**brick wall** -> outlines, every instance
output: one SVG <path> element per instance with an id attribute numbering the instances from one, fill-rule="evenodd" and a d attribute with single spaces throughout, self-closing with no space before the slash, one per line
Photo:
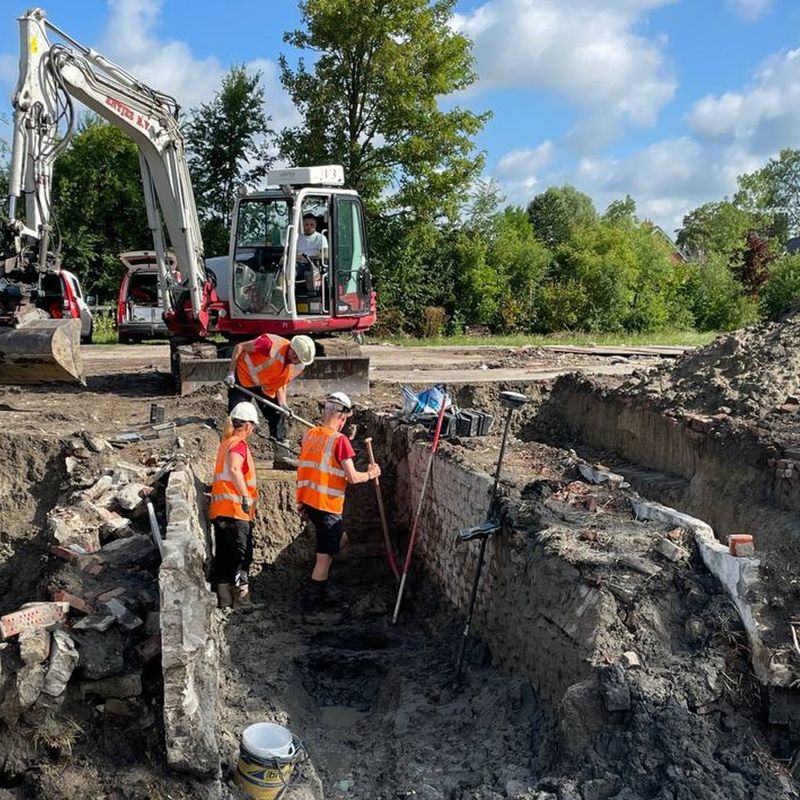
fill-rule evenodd
<path id="1" fill-rule="evenodd" d="M 519 495 L 511 496 L 504 489 L 503 530 L 489 541 L 471 630 L 489 645 L 495 663 L 502 669 L 527 676 L 544 699 L 557 704 L 568 686 L 587 677 L 590 671 L 589 656 L 597 644 L 595 638 L 604 626 L 601 620 L 614 613 L 612 597 L 582 582 L 579 573 L 561 558 L 550 556 L 532 534 L 531 521 L 522 519 Z M 461 614 L 465 614 L 478 556 L 479 542 L 461 543 L 456 540 L 457 529 L 478 524 L 487 518 L 493 478 L 463 463 L 445 443 L 434 460 L 428 492 L 423 507 L 414 568 L 423 570 L 430 581 Z M 419 439 L 413 430 L 385 418 L 375 420 L 373 433 L 379 458 L 386 466 L 385 482 L 391 487 L 394 525 L 409 528 L 418 503 L 430 452 L 428 443 Z"/>

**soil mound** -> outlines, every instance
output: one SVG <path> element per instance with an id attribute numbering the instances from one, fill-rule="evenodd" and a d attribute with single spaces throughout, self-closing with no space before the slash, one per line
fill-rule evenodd
<path id="1" fill-rule="evenodd" d="M 710 414 L 716 413 L 721 409 L 745 417 L 760 417 L 787 403 L 794 404 L 800 393 L 800 306 L 786 314 L 780 321 L 763 323 L 721 336 L 705 347 L 682 356 L 672 365 L 659 368 L 645 378 L 630 382 L 626 386 L 651 395 L 660 395 L 664 402 Z"/>

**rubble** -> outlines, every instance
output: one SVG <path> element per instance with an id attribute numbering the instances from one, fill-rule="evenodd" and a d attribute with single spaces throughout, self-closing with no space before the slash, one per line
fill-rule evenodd
<path id="1" fill-rule="evenodd" d="M 52 646 L 42 689 L 45 694 L 56 697 L 63 693 L 79 660 L 79 655 L 75 647 L 74 642 L 70 635 L 65 630 L 55 629 L 52 636 Z"/>
<path id="2" fill-rule="evenodd" d="M 142 692 L 141 673 L 131 673 L 102 679 L 82 682 L 79 688 L 83 698 L 93 695 L 103 698 L 117 698 L 122 699 L 140 696 Z"/>
<path id="3" fill-rule="evenodd" d="M 48 657 L 50 653 L 51 643 L 51 635 L 49 631 L 43 628 L 31 628 L 20 633 L 19 638 L 19 643 L 20 657 L 25 665 L 35 664 L 44 662 Z"/>

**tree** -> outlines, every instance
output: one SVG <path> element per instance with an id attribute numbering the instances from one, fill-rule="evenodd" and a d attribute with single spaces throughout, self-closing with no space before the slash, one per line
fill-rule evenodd
<path id="1" fill-rule="evenodd" d="M 767 212 L 773 216 L 773 227 L 771 233 L 783 245 L 790 235 L 800 234 L 800 150 L 787 148 L 782 150 L 777 158 L 771 158 L 763 168 L 751 174 L 740 176 L 738 180 L 739 190 L 735 199 L 740 206 L 757 213 Z"/>
<path id="2" fill-rule="evenodd" d="M 191 111 L 186 133 L 189 154 L 188 159 L 207 256 L 227 252 L 232 210 L 238 188 L 255 189 L 273 161 L 268 151 L 272 132 L 269 126 L 270 118 L 264 111 L 265 92 L 261 82 L 261 71 L 249 75 L 244 66 L 235 66 L 222 78 L 221 86 L 212 100 Z"/>
<path id="3" fill-rule="evenodd" d="M 528 216 L 536 236 L 546 247 L 553 248 L 567 242 L 573 232 L 594 224 L 597 220 L 597 215 L 590 197 L 569 185 L 551 188 L 533 198 L 527 209 Z"/>
<path id="4" fill-rule="evenodd" d="M 302 57 L 294 70 L 284 56 L 280 57 L 281 81 L 302 115 L 302 124 L 284 131 L 280 138 L 281 155 L 292 163 L 342 163 L 348 184 L 364 197 L 372 212 L 403 211 L 412 223 L 442 217 L 454 218 L 466 186 L 482 169 L 483 157 L 474 153 L 473 139 L 490 115 L 473 113 L 456 106 L 445 112 L 439 108 L 440 99 L 470 86 L 475 79 L 470 41 L 451 27 L 454 0 L 304 0 L 299 4 L 304 28 L 284 34 L 284 41 L 301 50 L 313 52 L 315 59 L 310 68 Z"/>
<path id="5" fill-rule="evenodd" d="M 742 286 L 735 278 L 725 257 L 718 253 L 713 253 L 696 264 L 687 289 L 687 300 L 699 330 L 732 330 L 754 321 L 757 316 L 757 305 L 743 290 Z"/>
<path id="6" fill-rule="evenodd" d="M 616 200 L 611 202 L 604 213 L 602 219 L 609 224 L 624 227 L 631 228 L 637 224 L 636 213 L 636 202 L 627 194 L 624 200 Z"/>
<path id="7" fill-rule="evenodd" d="M 122 131 L 88 115 L 81 122 L 68 148 L 54 164 L 53 207 L 64 267 L 77 273 L 87 294 L 95 293 L 109 299 L 117 293 L 123 268 L 117 257 L 118 252 L 134 249 L 152 249 L 153 243 L 146 217 L 137 146 Z"/>
<path id="8" fill-rule="evenodd" d="M 746 236 L 746 246 L 739 264 L 734 265 L 733 272 L 735 276 L 743 286 L 746 292 L 753 298 L 757 298 L 760 289 L 769 277 L 770 264 L 774 261 L 776 256 L 772 251 L 769 241 L 759 236 L 751 230 Z"/>
<path id="9" fill-rule="evenodd" d="M 763 222 L 756 213 L 747 210 L 728 200 L 706 203 L 693 210 L 683 218 L 683 225 L 677 235 L 676 241 L 679 246 L 686 249 L 694 258 L 702 258 L 710 254 L 719 254 L 729 261 L 735 263 L 739 261 L 746 246 L 746 237 L 748 232 L 763 227 Z"/>

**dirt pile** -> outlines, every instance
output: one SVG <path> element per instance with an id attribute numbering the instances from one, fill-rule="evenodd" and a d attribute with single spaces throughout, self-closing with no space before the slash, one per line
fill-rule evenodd
<path id="1" fill-rule="evenodd" d="M 800 401 L 800 309 L 789 313 L 779 322 L 766 322 L 721 336 L 705 347 L 685 354 L 672 365 L 666 365 L 623 383 L 623 390 L 650 396 L 660 405 L 678 406 L 709 414 L 721 412 L 755 419 L 786 405 L 797 406 Z"/>

